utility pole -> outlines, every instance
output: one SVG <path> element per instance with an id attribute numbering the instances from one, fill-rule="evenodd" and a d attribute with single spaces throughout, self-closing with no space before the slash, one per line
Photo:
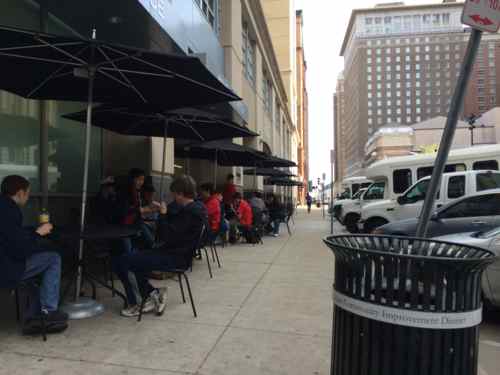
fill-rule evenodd
<path id="1" fill-rule="evenodd" d="M 434 207 L 435 200 L 448 157 L 453 141 L 457 124 L 459 113 L 463 103 L 467 86 L 480 43 L 482 36 L 482 31 L 476 29 L 472 29 L 471 34 L 458 80 L 451 104 L 450 109 L 435 163 L 432 176 L 429 185 L 422 209 L 416 233 L 417 237 L 426 237 L 429 223 Z"/>
<path id="2" fill-rule="evenodd" d="M 333 149 L 330 152 L 331 175 L 330 198 L 329 206 L 330 224 L 330 233 L 333 234 L 333 229 L 334 225 L 333 220 L 333 210 L 334 190 L 334 165 L 335 153 Z"/>

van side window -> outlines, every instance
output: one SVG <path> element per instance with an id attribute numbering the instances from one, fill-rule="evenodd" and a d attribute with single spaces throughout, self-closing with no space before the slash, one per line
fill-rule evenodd
<path id="1" fill-rule="evenodd" d="M 356 194 L 360 188 L 360 184 L 352 184 L 352 195 Z"/>
<path id="2" fill-rule="evenodd" d="M 419 180 L 425 177 L 432 175 L 433 171 L 433 167 L 422 167 L 417 169 L 417 179 Z"/>
<path id="3" fill-rule="evenodd" d="M 499 170 L 499 166 L 497 161 L 495 160 L 487 160 L 483 161 L 478 161 L 473 164 L 473 170 Z"/>
<path id="4" fill-rule="evenodd" d="M 448 185 L 448 198 L 453 199 L 459 198 L 465 195 L 466 184 L 466 180 L 465 176 L 454 176 L 449 178 Z"/>
<path id="5" fill-rule="evenodd" d="M 412 177 L 411 170 L 409 169 L 398 169 L 400 170 L 395 170 L 393 173 L 393 189 L 394 193 L 399 194 L 400 194 L 407 190 L 412 184 Z"/>
<path id="6" fill-rule="evenodd" d="M 483 191 L 491 189 L 495 189 L 500 188 L 500 175 L 497 173 L 480 173 L 476 175 L 476 187 L 477 191 Z"/>
<path id="7" fill-rule="evenodd" d="M 363 200 L 380 200 L 384 198 L 385 184 L 385 182 L 379 182 L 371 185 L 369 189 L 366 192 L 363 197 Z"/>
<path id="8" fill-rule="evenodd" d="M 448 173 L 465 171 L 468 169 L 467 168 L 465 164 L 461 163 L 462 164 L 447 164 L 445 167 L 444 173 Z M 417 169 L 417 176 L 418 180 L 425 177 L 430 176 L 432 175 L 433 171 L 433 167 L 422 167 Z"/>

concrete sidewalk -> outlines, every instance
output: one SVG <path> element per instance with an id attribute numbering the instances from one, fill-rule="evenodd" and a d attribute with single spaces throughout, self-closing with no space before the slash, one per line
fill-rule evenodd
<path id="1" fill-rule="evenodd" d="M 205 260 L 196 262 L 193 273 L 189 275 L 199 316 L 194 318 L 189 304 L 182 304 L 178 285 L 172 281 L 160 282 L 169 286 L 168 306 L 163 317 L 146 315 L 141 323 L 119 316 L 120 302 L 117 298 L 112 299 L 108 291 L 100 290 L 99 299 L 107 308 L 105 315 L 91 319 L 72 322 L 65 334 L 50 336 L 45 344 L 40 337 L 22 337 L 17 330 L 13 305 L 1 313 L 0 330 L 0 374 L 145 374 L 254 375 L 261 374 L 306 375 L 329 374 L 332 309 L 331 289 L 333 278 L 333 256 L 320 239 L 329 232 L 329 223 L 321 218 L 321 211 L 315 209 L 310 216 L 302 209 L 296 217 L 292 237 L 283 231 L 279 238 L 265 237 L 263 245 L 252 246 L 244 245 L 231 246 L 221 250 L 223 269 L 214 268 L 214 278 L 210 280 Z"/>

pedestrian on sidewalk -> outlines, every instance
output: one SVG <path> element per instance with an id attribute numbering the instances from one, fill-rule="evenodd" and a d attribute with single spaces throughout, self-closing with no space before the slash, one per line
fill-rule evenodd
<path id="1" fill-rule="evenodd" d="M 308 192 L 306 199 L 307 206 L 307 210 L 309 214 L 311 213 L 312 199 L 311 195 Z"/>

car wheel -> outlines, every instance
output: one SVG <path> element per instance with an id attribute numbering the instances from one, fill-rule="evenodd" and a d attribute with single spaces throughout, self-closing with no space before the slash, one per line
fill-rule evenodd
<path id="1" fill-rule="evenodd" d="M 347 229 L 349 233 L 358 233 L 358 228 L 357 224 L 359 220 L 359 215 L 351 214 L 350 214 L 344 220 L 346 228 Z"/>
<path id="2" fill-rule="evenodd" d="M 370 219 L 365 223 L 364 228 L 365 233 L 370 234 L 376 229 L 388 223 L 388 221 L 382 218 L 372 218 L 374 219 Z"/>

